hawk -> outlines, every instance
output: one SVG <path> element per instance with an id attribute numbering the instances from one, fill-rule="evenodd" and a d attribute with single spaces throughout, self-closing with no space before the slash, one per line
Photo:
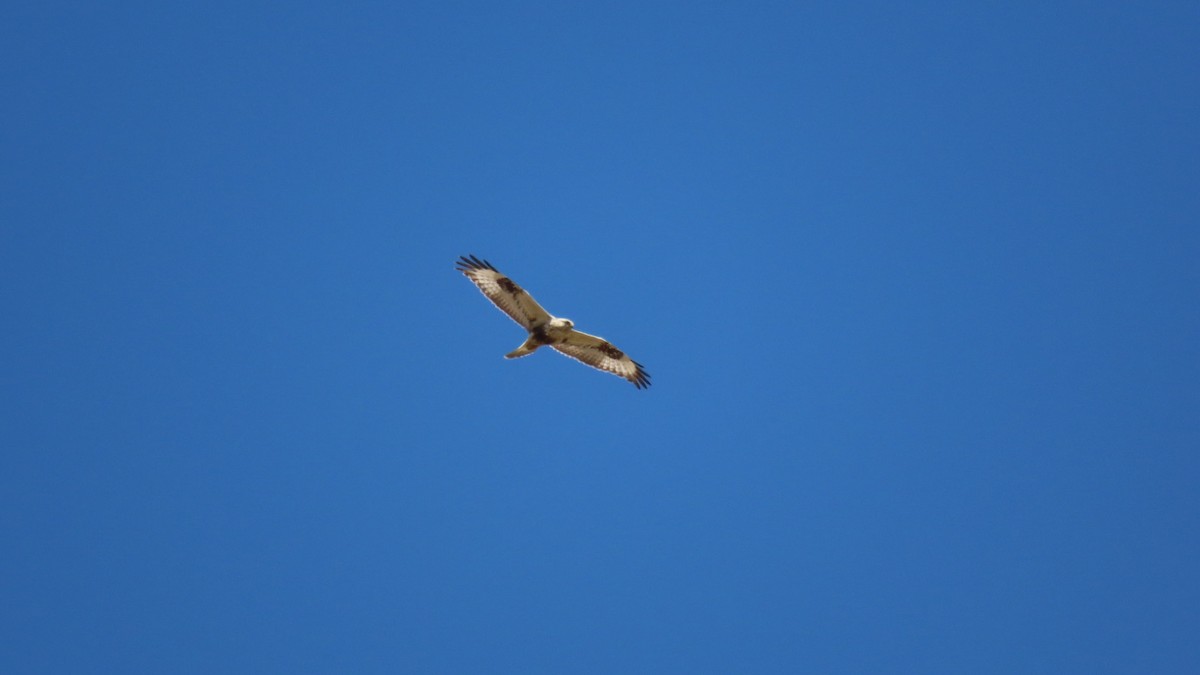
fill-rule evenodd
<path id="1" fill-rule="evenodd" d="M 522 345 L 504 356 L 510 359 L 527 356 L 546 344 L 565 355 L 594 368 L 623 377 L 640 390 L 650 385 L 650 378 L 641 365 L 602 338 L 574 330 L 574 322 L 568 319 L 553 317 L 534 300 L 532 296 L 509 278 L 498 271 L 488 261 L 472 256 L 460 256 L 455 268 L 469 278 L 492 303 L 528 331 L 529 335 Z"/>

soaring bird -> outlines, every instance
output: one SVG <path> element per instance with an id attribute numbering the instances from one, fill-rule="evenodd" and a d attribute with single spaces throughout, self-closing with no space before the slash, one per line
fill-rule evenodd
<path id="1" fill-rule="evenodd" d="M 563 354 L 594 368 L 622 377 L 641 389 L 650 386 L 650 377 L 641 364 L 632 359 L 605 339 L 575 330 L 573 320 L 552 316 L 536 302 L 530 294 L 486 261 L 472 255 L 461 256 L 455 268 L 469 278 L 492 303 L 528 331 L 528 337 L 520 347 L 504 356 L 510 359 L 527 356 L 545 344 Z"/>

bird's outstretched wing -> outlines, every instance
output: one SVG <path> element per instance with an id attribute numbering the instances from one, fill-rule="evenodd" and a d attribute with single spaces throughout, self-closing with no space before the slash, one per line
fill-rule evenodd
<path id="1" fill-rule="evenodd" d="M 549 321 L 552 317 L 527 292 L 506 276 L 499 272 L 489 263 L 474 256 L 461 256 L 455 268 L 469 278 L 481 291 L 490 300 L 500 309 L 523 327 L 530 330 Z"/>
<path id="2" fill-rule="evenodd" d="M 599 337 L 573 330 L 567 336 L 565 342 L 550 345 L 556 350 L 587 365 L 619 376 L 629 381 L 640 389 L 650 386 L 650 375 L 646 373 L 642 366 L 607 341 Z"/>

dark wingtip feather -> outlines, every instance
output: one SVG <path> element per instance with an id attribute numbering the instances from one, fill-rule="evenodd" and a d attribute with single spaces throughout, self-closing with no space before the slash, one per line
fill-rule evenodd
<path id="1" fill-rule="evenodd" d="M 470 270 L 478 270 L 485 269 L 493 271 L 497 271 L 490 263 L 477 257 L 474 253 L 467 256 L 460 256 L 459 261 L 456 261 L 456 269 L 464 273 Z"/>
<path id="2" fill-rule="evenodd" d="M 647 388 L 651 385 L 650 376 L 647 372 L 645 372 L 640 364 L 635 361 L 633 362 L 637 367 L 637 371 L 631 376 L 630 381 L 639 389 L 643 389 Z"/>

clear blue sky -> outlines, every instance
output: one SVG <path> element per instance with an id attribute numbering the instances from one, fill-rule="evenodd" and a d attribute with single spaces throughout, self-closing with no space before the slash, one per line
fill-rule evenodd
<path id="1" fill-rule="evenodd" d="M 0 349 L 0 670 L 7 673 L 626 673 L 1186 673 L 1200 663 L 1200 11 L 1197 3 L 921 3 L 35 3 L 8 3 L 0 13 Z M 486 257 L 555 313 L 617 343 L 655 376 L 646 392 L 550 352 L 505 362 L 524 335 L 452 268 L 466 252 Z"/>

